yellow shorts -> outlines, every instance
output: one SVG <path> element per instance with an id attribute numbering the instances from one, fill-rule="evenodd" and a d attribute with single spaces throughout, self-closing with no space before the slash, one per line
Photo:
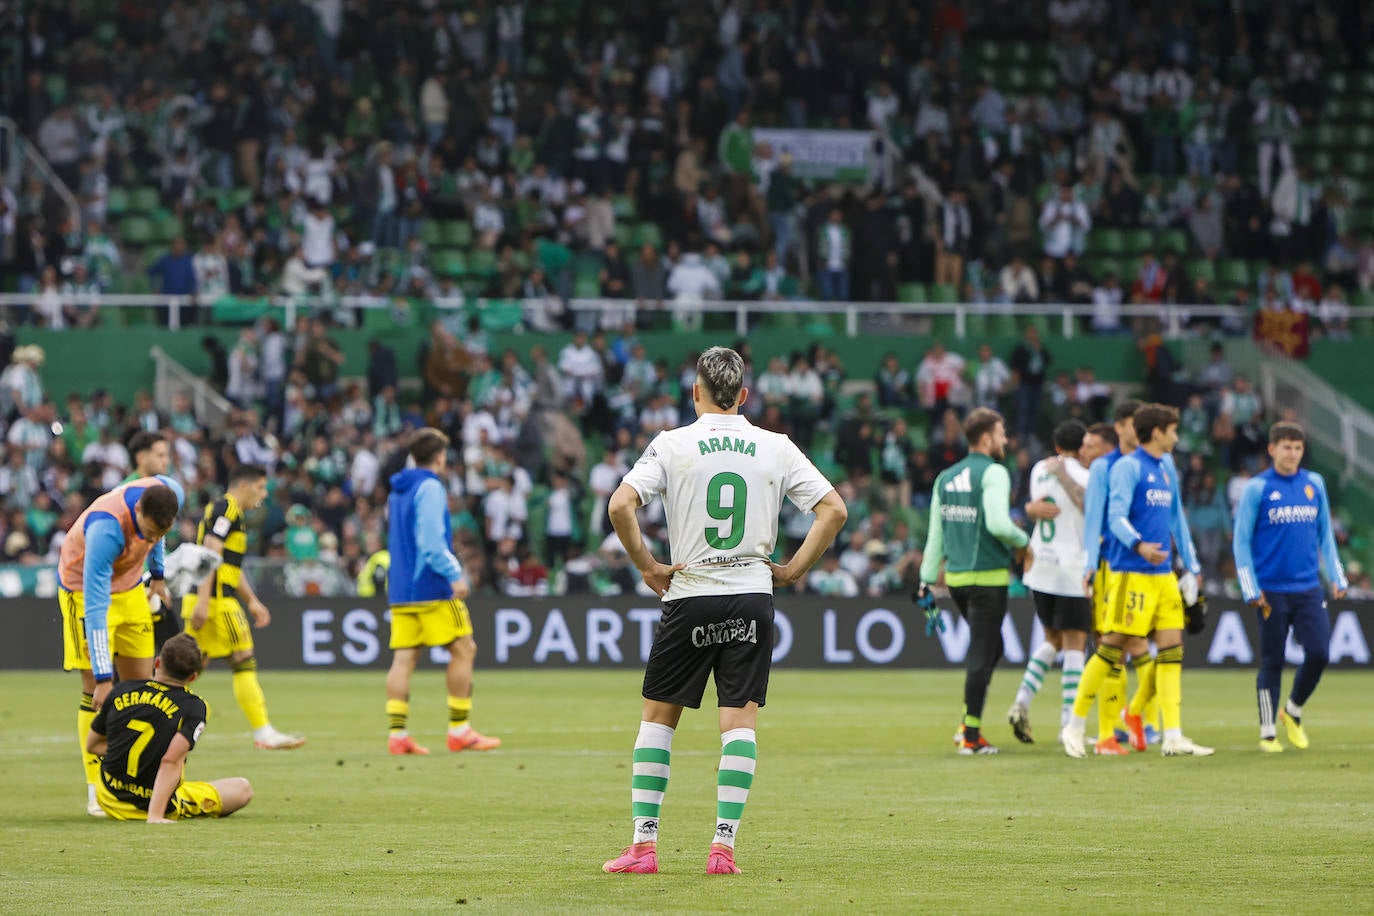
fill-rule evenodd
<path id="1" fill-rule="evenodd" d="M 221 817 L 223 807 L 221 797 L 213 785 L 208 782 L 182 782 L 172 796 L 167 816 L 171 819 L 184 819 L 200 817 Z M 101 808 L 112 820 L 147 821 L 147 810 L 116 797 L 101 780 L 97 785 L 97 798 Z"/>
<path id="2" fill-rule="evenodd" d="M 394 650 L 423 647 L 448 646 L 456 640 L 471 635 L 473 630 L 468 609 L 463 601 L 455 599 L 446 599 L 441 601 L 391 606 L 390 639 L 390 648 Z"/>
<path id="3" fill-rule="evenodd" d="M 1106 632 L 1106 625 L 1113 575 L 1106 562 L 1101 561 L 1093 578 L 1093 610 L 1094 628 L 1096 632 Z"/>
<path id="4" fill-rule="evenodd" d="M 152 659 L 155 654 L 152 616 L 147 594 L 141 584 L 133 589 L 111 595 L 107 618 L 111 656 L 137 659 Z M 84 593 L 59 589 L 59 601 L 63 620 L 64 670 L 91 670 L 91 664 L 84 626 Z"/>
<path id="5" fill-rule="evenodd" d="M 251 652 L 254 647 L 250 623 L 247 615 L 237 598 L 210 598 L 208 617 L 203 627 L 198 630 L 191 629 L 189 622 L 193 616 L 197 600 L 195 594 L 183 597 L 182 616 L 186 624 L 186 632 L 195 638 L 208 659 L 215 659 L 227 657 L 238 652 Z"/>
<path id="6" fill-rule="evenodd" d="M 1184 607 L 1176 576 L 1172 573 L 1152 573 L 1126 572 L 1113 574 L 1110 597 L 1111 611 L 1104 632 L 1114 632 L 1129 636 L 1145 637 L 1156 630 L 1184 629 Z"/>

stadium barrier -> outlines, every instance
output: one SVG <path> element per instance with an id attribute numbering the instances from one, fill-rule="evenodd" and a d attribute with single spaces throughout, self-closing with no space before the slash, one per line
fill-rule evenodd
<path id="1" fill-rule="evenodd" d="M 840 319 L 845 337 L 859 337 L 862 317 L 953 319 L 947 335 L 959 339 L 986 336 L 988 320 L 1012 319 L 1012 333 L 1018 333 L 1014 322 L 1032 318 L 1043 321 L 1047 330 L 1057 321 L 1057 335 L 1071 339 L 1079 333 L 1079 321 L 1093 318 L 1094 305 L 1059 303 L 1033 304 L 882 302 L 833 302 L 809 300 L 699 300 L 688 302 L 666 300 L 647 308 L 694 321 L 706 313 L 734 314 L 736 334 L 746 337 L 753 317 L 774 314 Z M 68 304 L 80 307 L 166 309 L 166 324 L 173 329 L 182 328 L 184 310 L 197 306 L 233 313 L 236 318 L 223 320 L 230 325 L 249 323 L 260 314 L 278 310 L 287 327 L 293 327 L 298 313 L 310 314 L 341 309 L 398 312 L 413 321 L 406 299 L 375 296 L 316 297 L 283 295 L 253 299 L 225 296 L 211 301 L 207 297 L 149 294 L 81 294 L 68 297 Z M 1151 318 L 1160 320 L 1166 338 L 1180 338 L 1191 320 L 1219 320 L 1248 329 L 1255 313 L 1249 309 L 1227 305 L 1124 305 L 1119 308 L 1121 319 Z M 546 318 L 552 305 L 549 299 L 473 299 L 437 297 L 426 301 L 440 311 L 491 317 L 507 330 Z M 639 303 L 633 299 L 574 299 L 566 303 L 572 312 L 588 314 L 591 326 L 620 327 L 627 317 L 632 317 Z M 0 293 L 0 306 L 33 306 L 38 293 Z M 1352 320 L 1374 317 L 1374 306 L 1351 308 Z"/>
<path id="2" fill-rule="evenodd" d="M 637 597 L 566 596 L 561 598 L 517 599 L 482 596 L 470 604 L 478 646 L 478 666 L 485 668 L 642 667 L 661 611 L 653 601 Z M 924 635 L 924 615 L 900 595 L 883 598 L 825 599 L 813 596 L 779 596 L 772 655 L 779 667 L 803 669 L 870 668 L 953 668 L 961 666 L 968 646 L 968 627 L 945 609 L 946 632 L 929 638 Z M 257 654 L 265 669 L 382 669 L 390 662 L 385 604 L 359 598 L 274 599 L 271 628 L 256 632 Z M 0 644 L 0 669 L 54 669 L 61 666 L 61 619 L 56 599 L 23 598 L 5 601 L 9 637 Z M 1188 639 L 1187 664 L 1196 667 L 1252 667 L 1258 660 L 1259 641 L 1254 611 L 1233 601 L 1216 600 L 1206 632 Z M 1337 668 L 1365 668 L 1371 665 L 1369 639 L 1374 633 L 1374 601 L 1341 601 L 1332 607 L 1331 665 Z M 1004 622 L 1005 667 L 1020 667 L 1043 632 L 1028 599 L 1015 599 Z M 446 661 L 444 650 L 433 650 L 423 662 L 429 666 Z M 768 638 L 742 629 L 729 631 L 729 638 Z M 1288 661 L 1298 662 L 1303 654 L 1290 640 Z M 699 633 L 703 646 L 724 634 Z"/>

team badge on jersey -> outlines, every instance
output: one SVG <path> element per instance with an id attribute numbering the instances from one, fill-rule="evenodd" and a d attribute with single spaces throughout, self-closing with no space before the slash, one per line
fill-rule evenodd
<path id="1" fill-rule="evenodd" d="M 1311 484 L 1307 484 L 1304 488 L 1304 493 L 1309 501 L 1315 500 L 1315 489 Z"/>

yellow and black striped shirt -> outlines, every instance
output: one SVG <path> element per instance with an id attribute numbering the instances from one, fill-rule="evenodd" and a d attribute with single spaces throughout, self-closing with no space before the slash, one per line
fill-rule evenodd
<path id="1" fill-rule="evenodd" d="M 241 569 L 247 546 L 247 536 L 242 509 L 231 495 L 226 495 L 208 506 L 198 527 L 196 544 L 203 546 L 207 535 L 215 536 L 223 541 L 222 563 L 218 569 L 213 597 L 236 597 L 242 573 Z"/>

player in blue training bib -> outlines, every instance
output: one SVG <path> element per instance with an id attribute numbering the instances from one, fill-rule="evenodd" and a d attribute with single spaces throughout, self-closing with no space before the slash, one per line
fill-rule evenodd
<path id="1" fill-rule="evenodd" d="M 1305 656 L 1294 677 L 1289 701 L 1277 716 L 1284 724 L 1291 744 L 1302 749 L 1310 744 L 1302 724 L 1303 705 L 1315 690 L 1328 659 L 1331 628 L 1320 576 L 1323 565 L 1335 599 L 1344 598 L 1348 585 L 1331 529 L 1329 501 L 1322 476 L 1299 467 L 1305 450 L 1305 433 L 1297 423 L 1279 422 L 1271 428 L 1268 450 L 1274 465 L 1247 483 L 1236 511 L 1233 544 L 1237 572 L 1244 599 L 1257 608 L 1261 638 L 1261 664 L 1256 677 L 1262 752 L 1282 752 L 1277 736 L 1276 717 L 1288 634 L 1291 629 Z"/>

